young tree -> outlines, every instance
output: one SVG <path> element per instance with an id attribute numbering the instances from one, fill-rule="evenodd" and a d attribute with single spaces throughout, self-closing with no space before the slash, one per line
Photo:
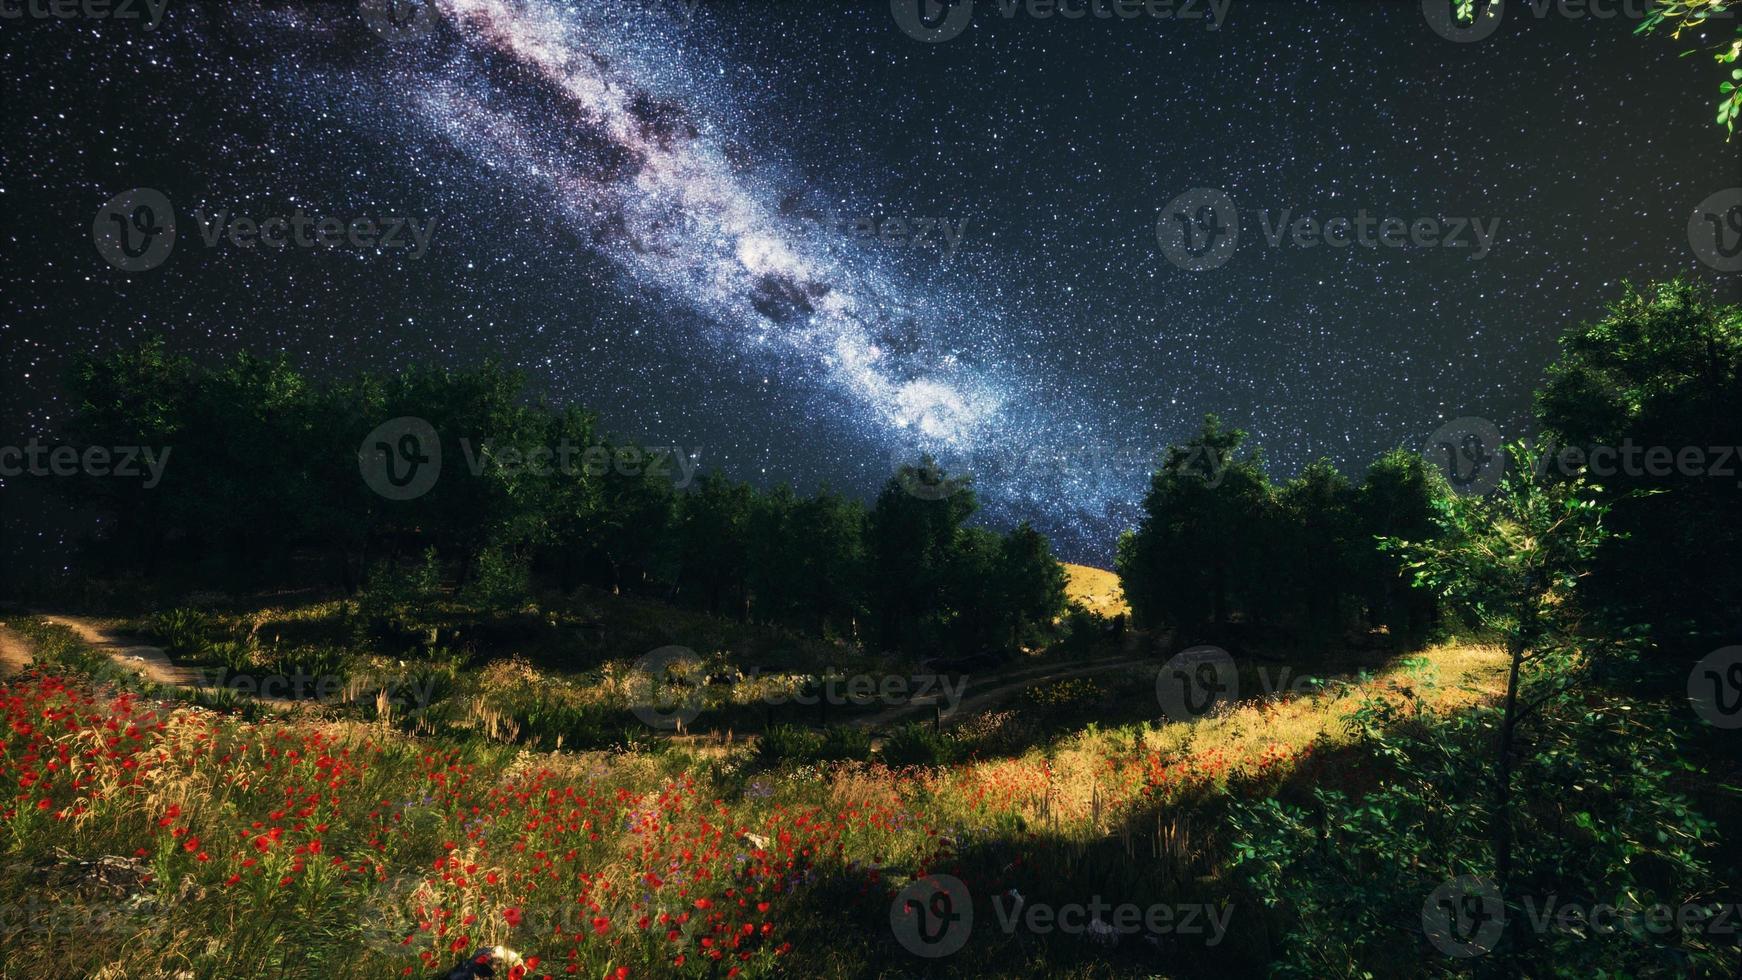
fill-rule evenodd
<path id="1" fill-rule="evenodd" d="M 1581 480 L 1549 480 L 1532 467 L 1530 450 L 1522 442 L 1508 448 L 1512 466 L 1496 491 L 1487 496 L 1469 495 L 1442 499 L 1437 510 L 1441 537 L 1422 541 L 1384 540 L 1382 546 L 1400 553 L 1420 583 L 1432 587 L 1484 629 L 1501 638 L 1508 654 L 1508 676 L 1493 765 L 1493 805 L 1490 828 L 1496 883 L 1505 898 L 1513 869 L 1514 776 L 1520 726 L 1548 703 L 1566 695 L 1576 681 L 1581 668 L 1604 641 L 1593 638 L 1574 598 L 1608 532 L 1602 523 L 1608 507 L 1599 501 L 1599 489 Z"/>
<path id="2" fill-rule="evenodd" d="M 998 590 L 997 600 L 1003 613 L 1002 638 L 1012 649 L 1034 644 L 1041 640 L 1057 618 L 1063 615 L 1067 603 L 1065 570 L 1056 558 L 1046 537 L 1024 522 L 1002 539 L 997 564 Z"/>

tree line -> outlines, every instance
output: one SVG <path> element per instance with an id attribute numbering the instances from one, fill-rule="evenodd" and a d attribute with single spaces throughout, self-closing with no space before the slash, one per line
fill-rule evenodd
<path id="1" fill-rule="evenodd" d="M 1502 467 L 1530 469 L 1547 481 L 1587 480 L 1614 533 L 1598 546 L 1579 594 L 1589 617 L 1615 635 L 1648 633 L 1661 651 L 1699 654 L 1742 639 L 1742 567 L 1734 560 L 1742 543 L 1742 307 L 1718 303 L 1698 284 L 1680 280 L 1644 287 L 1627 284 L 1601 318 L 1568 330 L 1535 398 L 1538 431 L 1520 457 L 1497 445 L 1484 447 Z M 1383 627 L 1400 646 L 1420 646 L 1443 621 L 1440 601 L 1408 563 L 1376 546 L 1383 538 L 1433 544 L 1450 524 L 1455 496 L 1441 472 L 1417 453 L 1397 449 L 1370 464 L 1357 485 L 1326 460 L 1315 461 L 1294 479 L 1278 484 L 1267 475 L 1261 450 L 1248 445 L 1246 433 L 1210 416 L 1195 437 L 1167 451 L 1151 480 L 1140 525 L 1120 539 L 1116 566 L 1139 623 L 1177 630 L 1177 642 L 1219 642 L 1242 629 L 1267 631 L 1313 643 L 1327 643 L 1347 631 Z"/>
<path id="2" fill-rule="evenodd" d="M 684 480 L 693 464 L 603 432 L 593 413 L 527 397 L 522 376 L 489 363 L 467 371 L 420 367 L 317 384 L 280 357 L 237 355 L 207 367 L 170 353 L 160 338 L 134 348 L 78 361 L 70 379 L 73 409 L 62 434 L 66 445 L 174 447 L 158 485 L 114 479 L 62 481 L 78 502 L 105 515 L 103 533 L 87 543 L 82 564 L 96 573 L 259 588 L 310 579 L 353 593 L 384 572 L 421 566 L 432 550 L 452 587 L 510 608 L 535 586 L 570 591 L 583 586 L 668 600 L 723 615 L 914 654 L 977 654 L 1040 643 L 1064 609 L 1064 574 L 1046 538 L 1025 524 L 1003 535 L 971 524 L 978 505 L 970 480 L 950 477 L 923 457 L 893 475 L 871 505 L 825 488 L 805 497 L 785 485 L 762 490 L 712 471 Z M 364 469 L 374 431 L 393 419 L 415 419 L 439 441 L 440 476 L 411 499 L 391 499 L 372 486 Z"/>

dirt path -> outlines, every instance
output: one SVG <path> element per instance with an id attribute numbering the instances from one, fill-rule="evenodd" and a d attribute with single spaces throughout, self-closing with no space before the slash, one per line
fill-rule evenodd
<path id="1" fill-rule="evenodd" d="M 108 655 L 121 667 L 149 681 L 167 686 L 190 687 L 205 687 L 206 679 L 198 669 L 173 664 L 161 647 L 129 642 L 118 632 L 94 620 L 70 616 L 39 614 L 42 620 L 71 629 L 83 642 Z"/>
<path id="2" fill-rule="evenodd" d="M 947 719 L 988 708 L 1021 691 L 1043 683 L 1112 670 L 1156 664 L 1152 657 L 1123 657 L 1116 659 L 1073 664 L 1060 664 L 1028 669 L 998 676 L 981 683 L 977 688 L 970 684 L 962 700 L 953 709 L 946 708 L 943 717 Z M 928 703 L 907 703 L 867 717 L 855 719 L 849 723 L 856 728 L 884 729 L 909 715 L 929 717 L 932 705 Z"/>
<path id="3" fill-rule="evenodd" d="M 37 613 L 43 621 L 69 628 L 84 642 L 100 652 L 107 654 L 116 665 L 148 682 L 164 686 L 201 690 L 211 694 L 217 694 L 225 689 L 211 684 L 209 674 L 199 668 L 174 664 L 161 647 L 134 642 L 124 634 L 99 620 L 61 615 Z M 261 704 L 278 709 L 290 709 L 300 703 L 287 698 L 251 694 L 248 698 Z"/>
<path id="4" fill-rule="evenodd" d="M 24 639 L 0 624 L 0 677 L 10 676 L 27 670 L 32 662 L 29 645 Z"/>

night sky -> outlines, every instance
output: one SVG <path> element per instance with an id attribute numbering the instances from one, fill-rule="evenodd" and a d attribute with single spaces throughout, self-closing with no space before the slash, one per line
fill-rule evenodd
<path id="1" fill-rule="evenodd" d="M 873 495 L 896 463 L 924 450 L 975 475 L 988 524 L 1030 519 L 1071 559 L 1103 563 L 1134 514 L 1156 456 L 1213 412 L 1253 433 L 1280 478 L 1322 455 L 1355 472 L 1389 447 L 1416 447 L 1446 419 L 1481 415 L 1510 436 L 1527 432 L 1531 394 L 1564 329 L 1598 315 L 1623 281 L 1694 275 L 1736 300 L 1742 277 L 1709 269 L 1689 244 L 1688 219 L 1705 198 L 1742 183 L 1742 153 L 1712 121 L 1721 71 L 1666 37 L 1633 37 L 1634 19 L 1576 19 L 1513 2 L 1491 38 L 1458 44 L 1433 32 L 1418 2 L 1232 2 L 1223 21 L 1006 16 L 985 0 L 959 35 L 931 44 L 905 33 L 889 3 L 443 0 L 410 31 L 373 31 L 353 4 L 196 4 L 172 1 L 161 25 L 89 19 L 0 21 L 8 95 L 0 172 L 5 247 L 0 356 L 8 428 L 49 434 L 65 408 L 58 385 L 70 357 L 161 333 L 194 357 L 282 351 L 319 378 L 424 361 L 464 367 L 488 356 L 525 371 L 537 392 L 595 409 L 611 432 L 692 451 L 734 477 Z M 434 218 L 427 249 L 207 246 L 194 210 L 266 217 Z M 1474 219 L 1495 231 L 1484 256 L 1466 229 L 1462 247 L 1271 247 L 1264 231 L 1293 218 Z M 113 196 L 149 187 L 173 201 L 178 240 L 161 267 L 132 273 L 113 267 L 93 243 L 92 223 Z M 1196 187 L 1222 190 L 1238 209 L 1239 243 L 1220 267 L 1194 272 L 1169 263 L 1157 235 L 1169 203 Z"/>

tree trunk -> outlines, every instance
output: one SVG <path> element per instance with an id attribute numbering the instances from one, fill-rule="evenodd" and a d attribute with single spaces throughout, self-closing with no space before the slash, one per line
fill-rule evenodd
<path id="1" fill-rule="evenodd" d="M 1507 896 L 1512 867 L 1512 836 L 1511 793 L 1513 746 L 1517 716 L 1518 691 L 1522 658 L 1526 650 L 1522 638 L 1514 638 L 1509 643 L 1510 664 L 1503 718 L 1499 736 L 1498 759 L 1491 833 L 1495 857 L 1496 883 L 1503 900 Z"/>

